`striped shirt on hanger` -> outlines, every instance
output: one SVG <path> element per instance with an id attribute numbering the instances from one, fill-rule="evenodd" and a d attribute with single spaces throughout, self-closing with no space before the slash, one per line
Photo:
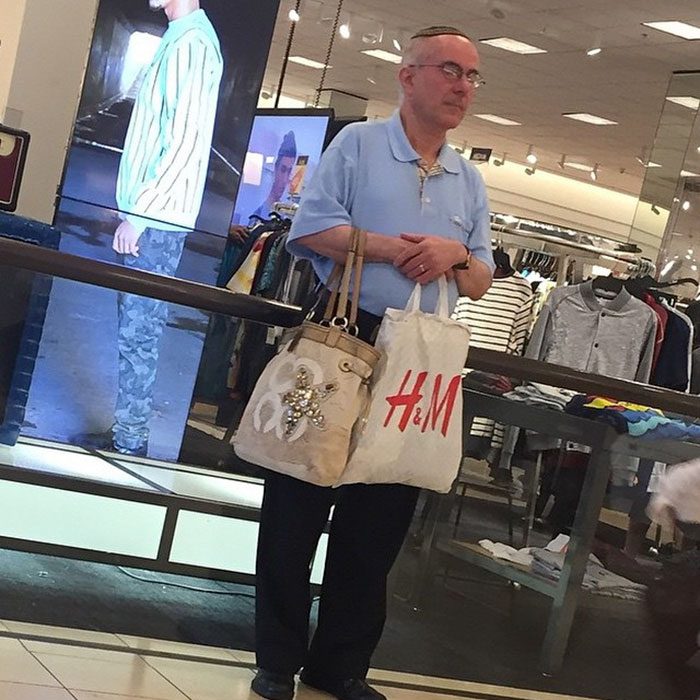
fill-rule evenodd
<path id="1" fill-rule="evenodd" d="M 494 278 L 491 288 L 477 302 L 462 296 L 457 303 L 453 318 L 468 325 L 471 331 L 470 346 L 511 354 L 522 355 L 530 328 L 533 305 L 533 292 L 529 283 L 517 272 L 508 278 Z M 502 443 L 503 427 L 490 419 L 476 417 L 473 422 L 471 436 L 492 438 L 492 447 L 499 447 Z"/>
<path id="2" fill-rule="evenodd" d="M 223 61 L 216 32 L 204 11 L 200 9 L 170 22 L 152 62 L 146 70 L 135 103 L 128 129 L 118 173 L 116 196 L 118 207 L 139 232 L 150 226 L 170 231 L 194 228 L 201 205 L 207 174 L 220 85 L 223 71 Z"/>

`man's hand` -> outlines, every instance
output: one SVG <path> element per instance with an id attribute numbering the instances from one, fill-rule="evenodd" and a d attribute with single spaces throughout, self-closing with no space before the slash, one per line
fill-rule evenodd
<path id="1" fill-rule="evenodd" d="M 249 236 L 249 231 L 245 226 L 233 224 L 229 227 L 228 237 L 232 240 L 239 243 L 244 243 Z"/>
<path id="2" fill-rule="evenodd" d="M 124 220 L 117 228 L 114 235 L 113 248 L 117 253 L 124 254 L 129 254 L 138 257 L 139 253 L 139 249 L 138 242 L 141 235 L 128 220 Z"/>
<path id="3" fill-rule="evenodd" d="M 410 279 L 423 285 L 434 281 L 444 274 L 450 279 L 454 279 L 453 265 L 463 262 L 465 255 L 465 250 L 463 245 L 457 241 L 435 236 L 427 236 L 408 234 L 402 234 L 401 239 L 414 244 L 398 255 L 394 262 L 394 266 L 403 274 Z"/>

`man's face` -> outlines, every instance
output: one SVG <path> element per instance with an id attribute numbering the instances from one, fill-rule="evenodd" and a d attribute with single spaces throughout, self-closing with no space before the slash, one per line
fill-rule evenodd
<path id="1" fill-rule="evenodd" d="M 457 127 L 461 123 L 474 96 L 475 87 L 468 81 L 466 74 L 479 69 L 479 59 L 477 51 L 473 44 L 464 37 L 447 35 L 425 39 L 419 58 L 415 61 L 423 67 L 405 67 L 401 69 L 400 78 L 404 93 L 404 98 L 410 105 L 414 112 L 424 120 L 446 131 Z M 460 67 L 466 75 L 457 79 L 449 75 L 438 66 L 451 63 Z"/>
<path id="2" fill-rule="evenodd" d="M 270 194 L 272 201 L 279 201 L 283 195 L 290 181 L 294 165 L 295 158 L 289 156 L 282 156 L 277 159 L 274 171 L 274 178 Z"/>

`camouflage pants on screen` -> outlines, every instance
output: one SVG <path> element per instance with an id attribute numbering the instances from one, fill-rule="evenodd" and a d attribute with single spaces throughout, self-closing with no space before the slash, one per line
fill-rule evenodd
<path id="1" fill-rule="evenodd" d="M 149 422 L 152 413 L 154 384 L 156 379 L 159 354 L 159 344 L 168 316 L 168 303 L 129 293 L 119 293 L 118 298 L 118 392 L 114 424 L 112 429 L 115 447 L 131 450 L 140 448 L 147 442 L 149 435 Z M 128 267 L 174 277 L 179 265 L 187 233 L 148 228 L 139 239 L 139 256 L 120 255 L 122 264 Z"/>

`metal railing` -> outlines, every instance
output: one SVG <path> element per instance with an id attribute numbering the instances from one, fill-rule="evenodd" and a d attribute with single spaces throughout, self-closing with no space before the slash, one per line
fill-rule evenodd
<path id="1" fill-rule="evenodd" d="M 221 288 L 159 275 L 56 251 L 0 237 L 0 260 L 2 264 L 79 282 L 141 295 L 210 312 L 219 313 L 268 325 L 291 327 L 302 322 L 301 308 L 246 295 L 233 293 Z M 583 393 L 599 395 L 674 412 L 694 418 L 700 418 L 700 397 L 623 380 L 578 371 L 570 368 L 478 348 L 471 348 L 467 362 L 469 368 L 505 375 L 510 378 L 538 382 Z"/>

